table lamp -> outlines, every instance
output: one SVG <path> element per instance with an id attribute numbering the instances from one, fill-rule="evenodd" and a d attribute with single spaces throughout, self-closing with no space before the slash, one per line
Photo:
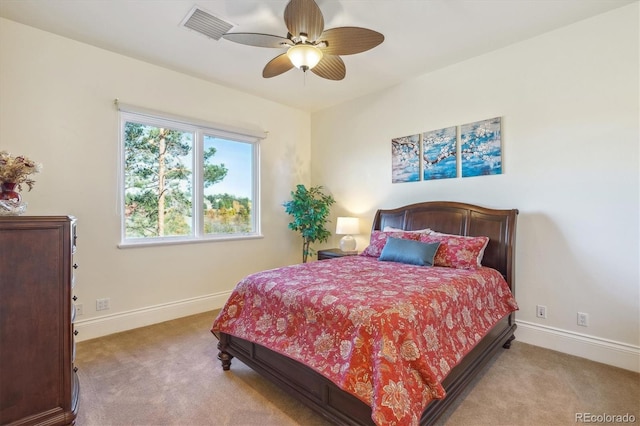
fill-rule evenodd
<path id="1" fill-rule="evenodd" d="M 338 217 L 336 227 L 336 235 L 344 235 L 340 241 L 340 248 L 343 252 L 356 251 L 356 241 L 352 235 L 355 234 L 359 234 L 359 219 L 354 217 Z"/>

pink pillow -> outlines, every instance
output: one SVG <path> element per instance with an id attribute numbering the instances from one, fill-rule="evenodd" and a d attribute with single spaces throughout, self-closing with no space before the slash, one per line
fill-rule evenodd
<path id="1" fill-rule="evenodd" d="M 420 241 L 420 236 L 426 234 L 403 232 L 405 231 L 386 232 L 377 230 L 372 232 L 369 246 L 360 255 L 365 256 L 379 258 L 386 243 L 388 238 L 391 237 Z"/>
<path id="2" fill-rule="evenodd" d="M 434 259 L 434 266 L 442 266 L 463 269 L 472 269 L 480 267 L 484 252 L 489 240 L 486 236 L 473 237 L 445 234 L 434 232 L 430 234 L 420 234 L 420 242 L 430 243 L 441 242 Z"/>

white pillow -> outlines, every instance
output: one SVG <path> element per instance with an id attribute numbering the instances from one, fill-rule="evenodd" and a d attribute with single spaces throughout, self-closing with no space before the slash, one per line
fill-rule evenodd
<path id="1" fill-rule="evenodd" d="M 428 228 L 417 230 L 403 230 L 401 229 L 388 226 L 384 226 L 383 232 L 402 232 L 415 233 L 426 234 L 430 234 L 434 231 Z"/>

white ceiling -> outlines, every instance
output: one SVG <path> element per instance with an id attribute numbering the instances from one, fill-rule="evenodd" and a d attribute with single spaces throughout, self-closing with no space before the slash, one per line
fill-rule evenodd
<path id="1" fill-rule="evenodd" d="M 639 0 L 316 0 L 324 16 L 325 28 L 344 26 L 358 26 L 373 29 L 385 35 L 385 41 L 375 49 L 356 55 L 342 56 L 348 72 L 343 81 L 331 81 L 294 69 L 271 79 L 262 79 L 262 69 L 268 61 L 282 52 L 278 49 L 252 47 L 223 40 L 215 41 L 185 28 L 180 24 L 195 5 L 236 25 L 230 32 L 254 32 L 285 36 L 287 32 L 283 19 L 283 13 L 287 0 L 0 0 L 0 16 L 69 38 L 175 70 L 308 111 L 314 111 L 397 84 L 405 80 L 538 35 Z"/>

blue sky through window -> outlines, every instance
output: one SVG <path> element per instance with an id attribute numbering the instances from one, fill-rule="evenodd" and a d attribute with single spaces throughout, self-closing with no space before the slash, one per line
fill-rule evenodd
<path id="1" fill-rule="evenodd" d="M 204 141 L 204 149 L 206 150 L 213 146 L 217 149 L 216 154 L 209 160 L 213 164 L 224 164 L 228 171 L 227 175 L 222 181 L 211 186 L 205 189 L 205 195 L 220 194 L 226 193 L 240 197 L 244 197 L 251 198 L 252 192 L 252 169 L 251 165 L 252 159 L 252 144 L 218 138 L 210 136 L 205 136 Z"/>

